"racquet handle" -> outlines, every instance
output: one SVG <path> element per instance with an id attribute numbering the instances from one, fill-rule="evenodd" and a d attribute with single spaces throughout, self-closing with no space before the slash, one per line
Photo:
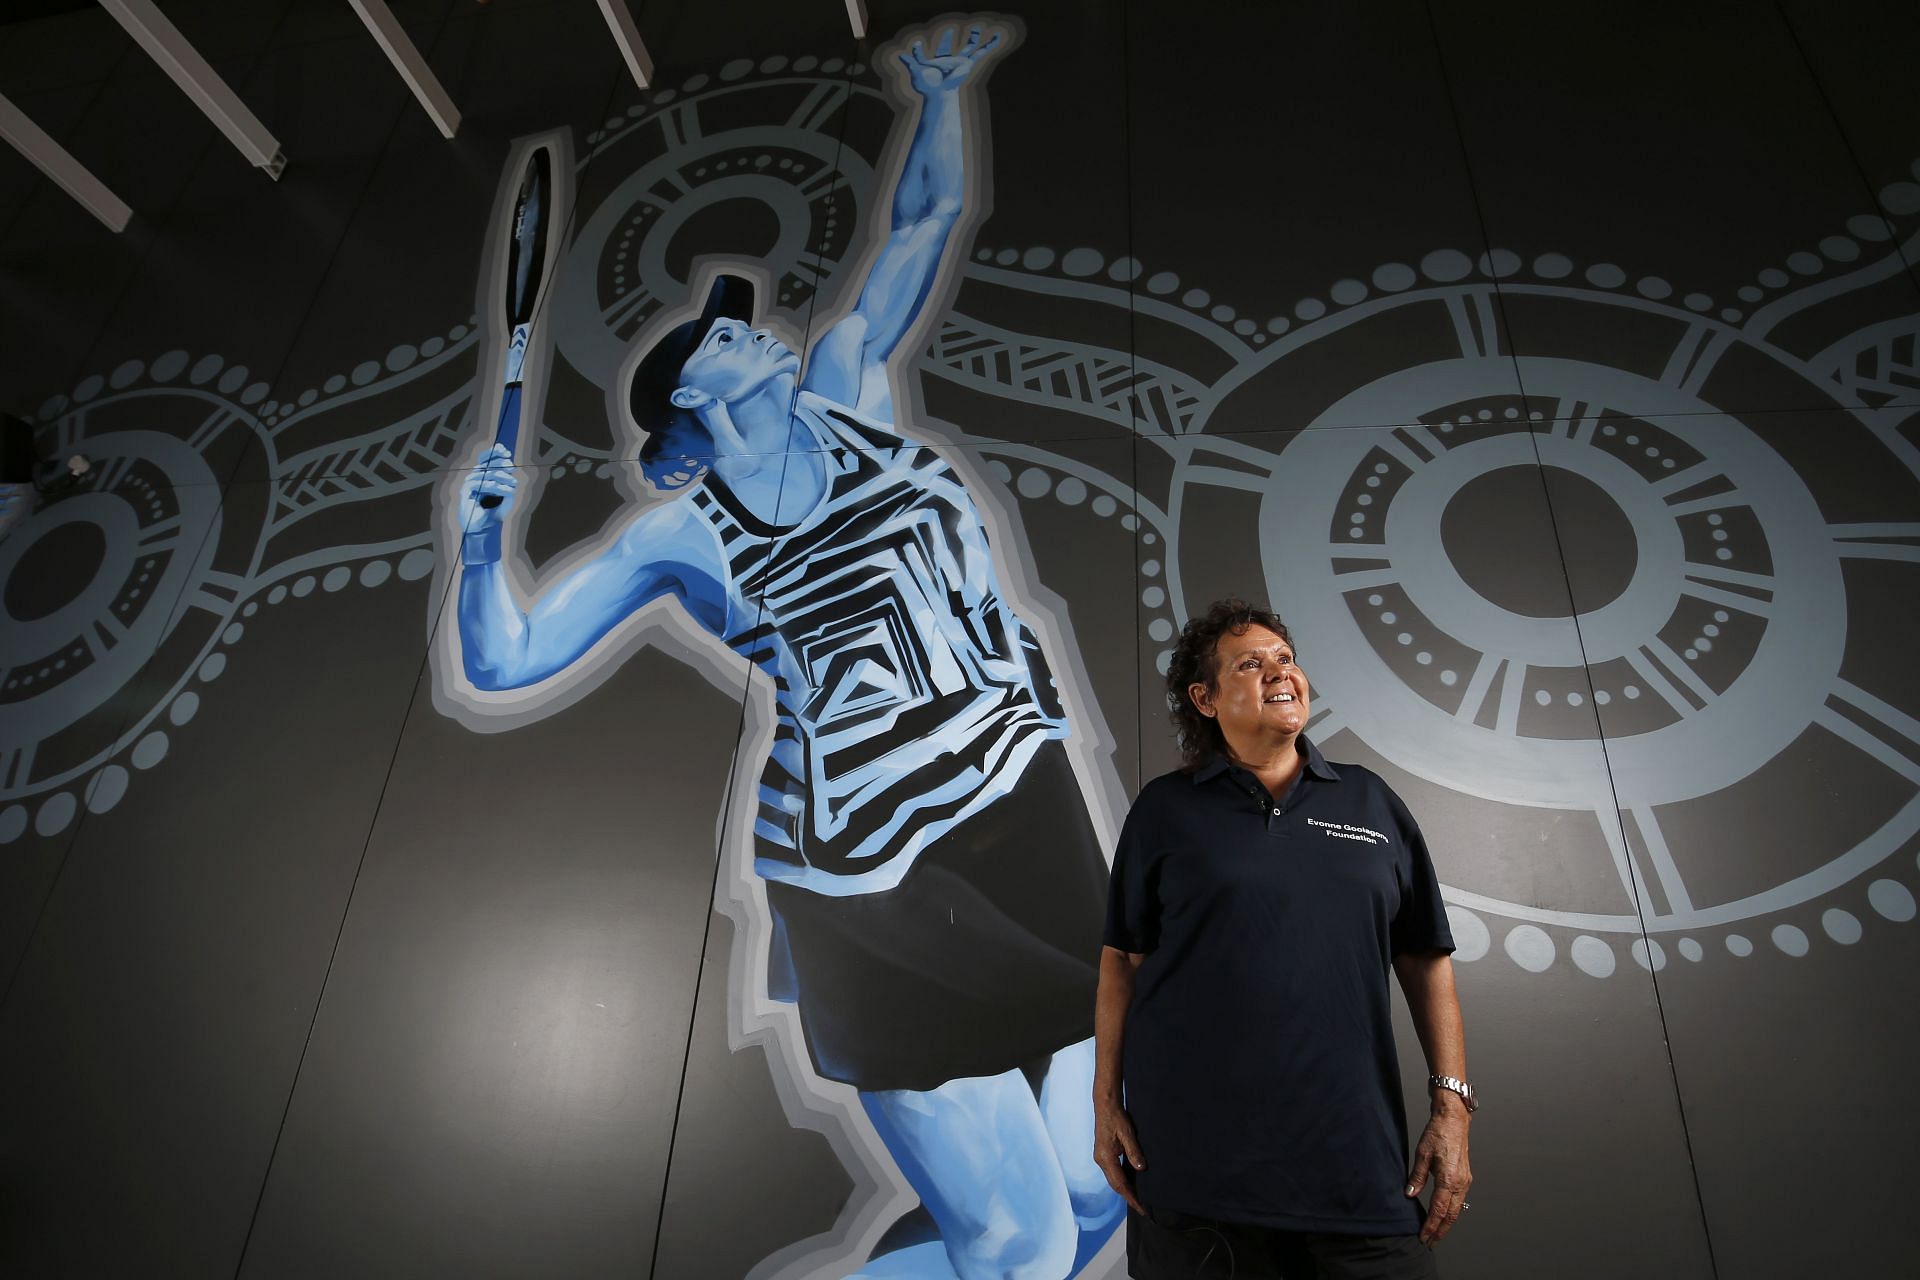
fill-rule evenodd
<path id="1" fill-rule="evenodd" d="M 519 383 L 512 383 L 504 389 L 495 440 L 497 444 L 504 445 L 510 455 L 515 451 L 520 424 L 520 411 L 522 388 Z M 502 500 L 501 496 L 496 494 L 482 494 L 479 499 L 479 506 L 489 509 L 499 506 Z"/>

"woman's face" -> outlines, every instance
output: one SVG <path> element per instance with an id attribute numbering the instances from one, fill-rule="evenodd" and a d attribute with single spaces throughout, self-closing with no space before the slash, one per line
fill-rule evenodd
<path id="1" fill-rule="evenodd" d="M 1216 674 L 1213 687 L 1197 682 L 1188 687 L 1189 696 L 1200 712 L 1217 720 L 1232 753 L 1243 758 L 1294 738 L 1305 726 L 1310 715 L 1310 693 L 1307 679 L 1294 661 L 1291 645 L 1270 629 L 1254 623 L 1241 632 L 1221 635 L 1216 647 Z"/>

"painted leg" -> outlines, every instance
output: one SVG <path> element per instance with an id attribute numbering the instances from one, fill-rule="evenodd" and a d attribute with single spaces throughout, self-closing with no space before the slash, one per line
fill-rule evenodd
<path id="1" fill-rule="evenodd" d="M 1109 1185 L 1094 1159 L 1094 1121 L 1091 1095 L 1095 1063 L 1093 1040 L 1088 1039 L 1054 1053 L 1040 1092 L 1040 1110 L 1064 1177 L 1078 1233 L 1074 1274 L 1098 1251 L 1124 1219 L 1125 1204 Z"/>
<path id="2" fill-rule="evenodd" d="M 957 1276 L 961 1280 L 1066 1280 L 1072 1273 L 1078 1236 L 1073 1208 L 1047 1126 L 1022 1072 L 1012 1070 L 997 1076 L 955 1079 L 927 1092 L 889 1091 L 861 1094 L 862 1101 L 882 1140 L 940 1228 L 948 1270 L 903 1272 L 873 1269 L 894 1266 L 896 1255 L 872 1261 L 863 1275 Z"/>

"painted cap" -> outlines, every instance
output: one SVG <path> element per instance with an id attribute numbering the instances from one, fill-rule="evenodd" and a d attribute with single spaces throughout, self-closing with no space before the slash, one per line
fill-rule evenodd
<path id="1" fill-rule="evenodd" d="M 666 332 L 640 361 L 632 377 L 629 392 L 631 411 L 638 426 L 655 435 L 688 416 L 686 411 L 672 404 L 669 397 L 679 386 L 683 365 L 704 339 L 717 319 L 726 318 L 751 323 L 755 303 L 753 283 L 744 277 L 722 274 L 715 278 L 700 316 Z"/>

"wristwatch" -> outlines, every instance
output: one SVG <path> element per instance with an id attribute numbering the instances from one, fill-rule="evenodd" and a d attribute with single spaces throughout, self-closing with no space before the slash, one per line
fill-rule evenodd
<path id="1" fill-rule="evenodd" d="M 1476 1111 L 1479 1105 L 1476 1092 L 1472 1085 L 1463 1080 L 1448 1076 L 1430 1075 L 1428 1085 L 1430 1089 L 1437 1087 L 1451 1091 L 1462 1098 L 1470 1114 Z"/>

